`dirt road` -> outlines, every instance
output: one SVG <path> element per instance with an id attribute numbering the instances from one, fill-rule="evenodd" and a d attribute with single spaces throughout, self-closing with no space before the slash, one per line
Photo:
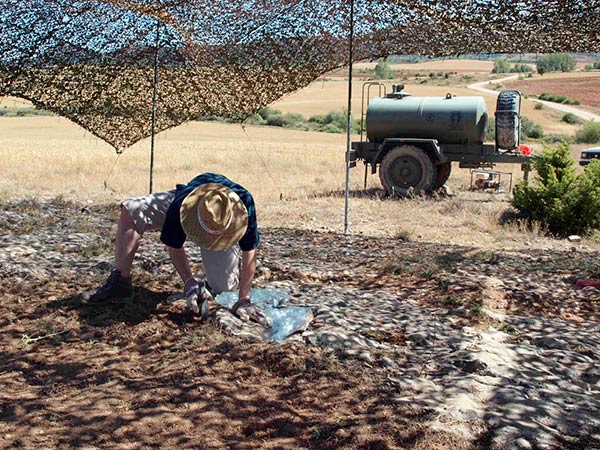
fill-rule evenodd
<path id="1" fill-rule="evenodd" d="M 540 103 L 548 107 L 568 113 L 571 113 L 585 120 L 600 121 L 600 115 L 596 114 L 576 108 L 570 105 L 566 105 L 542 100 L 535 99 L 535 103 Z M 469 89 L 485 93 L 497 94 L 497 91 L 484 87 L 489 85 L 490 81 L 484 81 L 471 84 L 467 86 Z M 514 75 L 496 80 L 494 80 L 494 83 L 501 83 L 518 79 L 518 75 Z"/>

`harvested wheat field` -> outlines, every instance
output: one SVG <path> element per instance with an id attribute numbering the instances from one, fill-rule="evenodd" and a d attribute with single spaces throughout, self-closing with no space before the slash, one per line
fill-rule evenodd
<path id="1" fill-rule="evenodd" d="M 289 293 L 288 305 L 310 307 L 315 317 L 308 329 L 281 342 L 268 342 L 257 325 L 243 323 L 213 302 L 208 323 L 187 312 L 183 304 L 166 302 L 183 287 L 157 235 L 146 236 L 134 264 L 135 299 L 132 303 L 91 306 L 81 302 L 80 293 L 101 284 L 110 269 L 119 200 L 148 192 L 149 142 L 144 140 L 118 157 L 112 149 L 68 121 L 55 117 L 0 117 L 0 315 L 1 337 L 0 448 L 402 449 L 600 449 L 600 291 L 592 287 L 578 288 L 575 280 L 600 276 L 599 242 L 593 235 L 578 241 L 549 237 L 519 221 L 507 221 L 509 188 L 522 178 L 519 166 L 501 165 L 503 192 L 471 191 L 471 171 L 454 167 L 448 184 L 452 194 L 400 199 L 385 198 L 377 175 L 369 176 L 364 190 L 362 166 L 350 171 L 348 233 L 344 233 L 345 135 L 195 121 L 160 134 L 156 141 L 153 190 L 168 190 L 202 172 L 217 171 L 244 185 L 255 197 L 261 234 L 255 288 L 277 288 Z M 336 108 L 344 99 L 315 83 L 278 104 L 304 114 Z M 189 245 L 194 272 L 203 274 L 199 251 Z"/>

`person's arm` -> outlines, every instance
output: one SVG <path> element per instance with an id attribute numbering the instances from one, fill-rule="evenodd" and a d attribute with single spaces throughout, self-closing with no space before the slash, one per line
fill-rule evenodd
<path id="1" fill-rule="evenodd" d="M 172 263 L 180 276 L 185 283 L 193 276 L 186 253 L 183 247 L 179 248 L 175 248 L 167 246 L 168 252 Z"/>
<path id="2" fill-rule="evenodd" d="M 242 260 L 240 277 L 239 288 L 239 293 L 238 300 L 250 299 L 250 293 L 255 272 L 256 266 L 256 261 L 257 253 L 256 249 L 246 251 L 242 251 Z"/>
<path id="3" fill-rule="evenodd" d="M 255 249 L 242 252 L 242 265 L 240 277 L 240 284 L 238 300 L 232 308 L 232 312 L 238 317 L 243 320 L 252 320 L 267 328 L 272 327 L 272 322 L 262 309 L 251 303 L 250 298 L 250 293 L 253 279 L 256 267 L 256 262 L 257 252 Z"/>

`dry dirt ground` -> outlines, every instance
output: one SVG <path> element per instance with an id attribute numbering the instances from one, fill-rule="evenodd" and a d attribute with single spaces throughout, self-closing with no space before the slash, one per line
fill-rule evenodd
<path id="1" fill-rule="evenodd" d="M 161 246 L 145 242 L 135 267 L 136 300 L 133 304 L 93 307 L 82 304 L 78 294 L 97 285 L 105 275 L 110 259 L 116 207 L 88 206 L 59 200 L 3 202 L 0 209 L 1 262 L 0 273 L 0 349 L 0 448 L 234 448 L 395 449 L 562 448 L 567 449 L 600 448 L 600 430 L 578 419 L 584 394 L 574 392 L 570 408 L 546 411 L 547 415 L 576 417 L 568 429 L 555 429 L 541 416 L 526 424 L 527 410 L 536 411 L 536 398 L 517 406 L 525 410 L 502 413 L 517 428 L 552 429 L 547 439 L 540 443 L 527 434 L 511 448 L 495 427 L 482 422 L 470 436 L 461 435 L 459 422 L 440 423 L 435 408 L 405 397 L 404 380 L 395 380 L 394 359 L 408 361 L 412 342 L 431 339 L 382 324 L 359 330 L 360 339 L 395 347 L 391 358 L 364 359 L 351 352 L 336 352 L 321 343 L 299 337 L 280 344 L 243 340 L 222 331 L 214 318 L 205 324 L 165 299 L 182 289 Z M 391 300 L 390 321 L 402 314 L 405 299 L 450 324 L 447 333 L 459 336 L 466 330 L 496 329 L 516 344 L 524 338 L 510 323 L 490 317 L 484 310 L 517 317 L 567 321 L 574 336 L 600 321 L 600 296 L 595 288 L 575 289 L 574 280 L 598 275 L 597 252 L 562 250 L 485 251 L 468 247 L 316 231 L 267 227 L 262 233 L 258 287 L 285 282 L 317 305 L 328 302 L 326 296 L 341 292 L 342 300 L 334 302 L 350 317 L 367 317 L 370 310 L 378 310 L 377 298 Z M 597 347 L 584 342 L 568 349 L 587 370 L 573 375 L 595 399 L 599 384 Z M 481 370 L 482 366 L 472 367 L 473 360 L 459 361 L 458 380 Z M 505 276 L 505 289 L 481 282 L 483 274 L 493 279 Z M 437 357 L 432 353 L 421 367 L 398 367 L 426 373 Z M 409 327 L 425 325 L 426 319 L 405 317 Z M 542 378 L 563 378 L 545 365 Z M 317 308 L 314 328 L 329 318 Z M 504 389 L 525 384 L 506 376 Z M 362 310 L 352 306 L 354 300 L 372 299 Z M 549 343 L 540 337 L 551 352 L 559 339 Z M 534 372 L 536 359 L 527 368 Z"/>

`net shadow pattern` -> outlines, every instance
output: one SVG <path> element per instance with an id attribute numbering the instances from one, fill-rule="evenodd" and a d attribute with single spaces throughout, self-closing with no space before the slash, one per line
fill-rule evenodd
<path id="1" fill-rule="evenodd" d="M 526 2 L 513 0 L 353 0 L 221 0 L 98 0 L 94 1 L 42 0 L 0 0 L 0 95 L 27 99 L 38 107 L 66 117 L 111 145 L 119 152 L 151 134 L 155 72 L 156 67 L 156 132 L 187 122 L 213 116 L 242 120 L 280 98 L 305 86 L 326 72 L 348 63 L 350 27 L 353 23 L 353 59 L 370 60 L 394 54 L 445 56 L 469 53 L 515 53 L 594 52 L 600 50 L 600 1 L 531 0 Z"/>

